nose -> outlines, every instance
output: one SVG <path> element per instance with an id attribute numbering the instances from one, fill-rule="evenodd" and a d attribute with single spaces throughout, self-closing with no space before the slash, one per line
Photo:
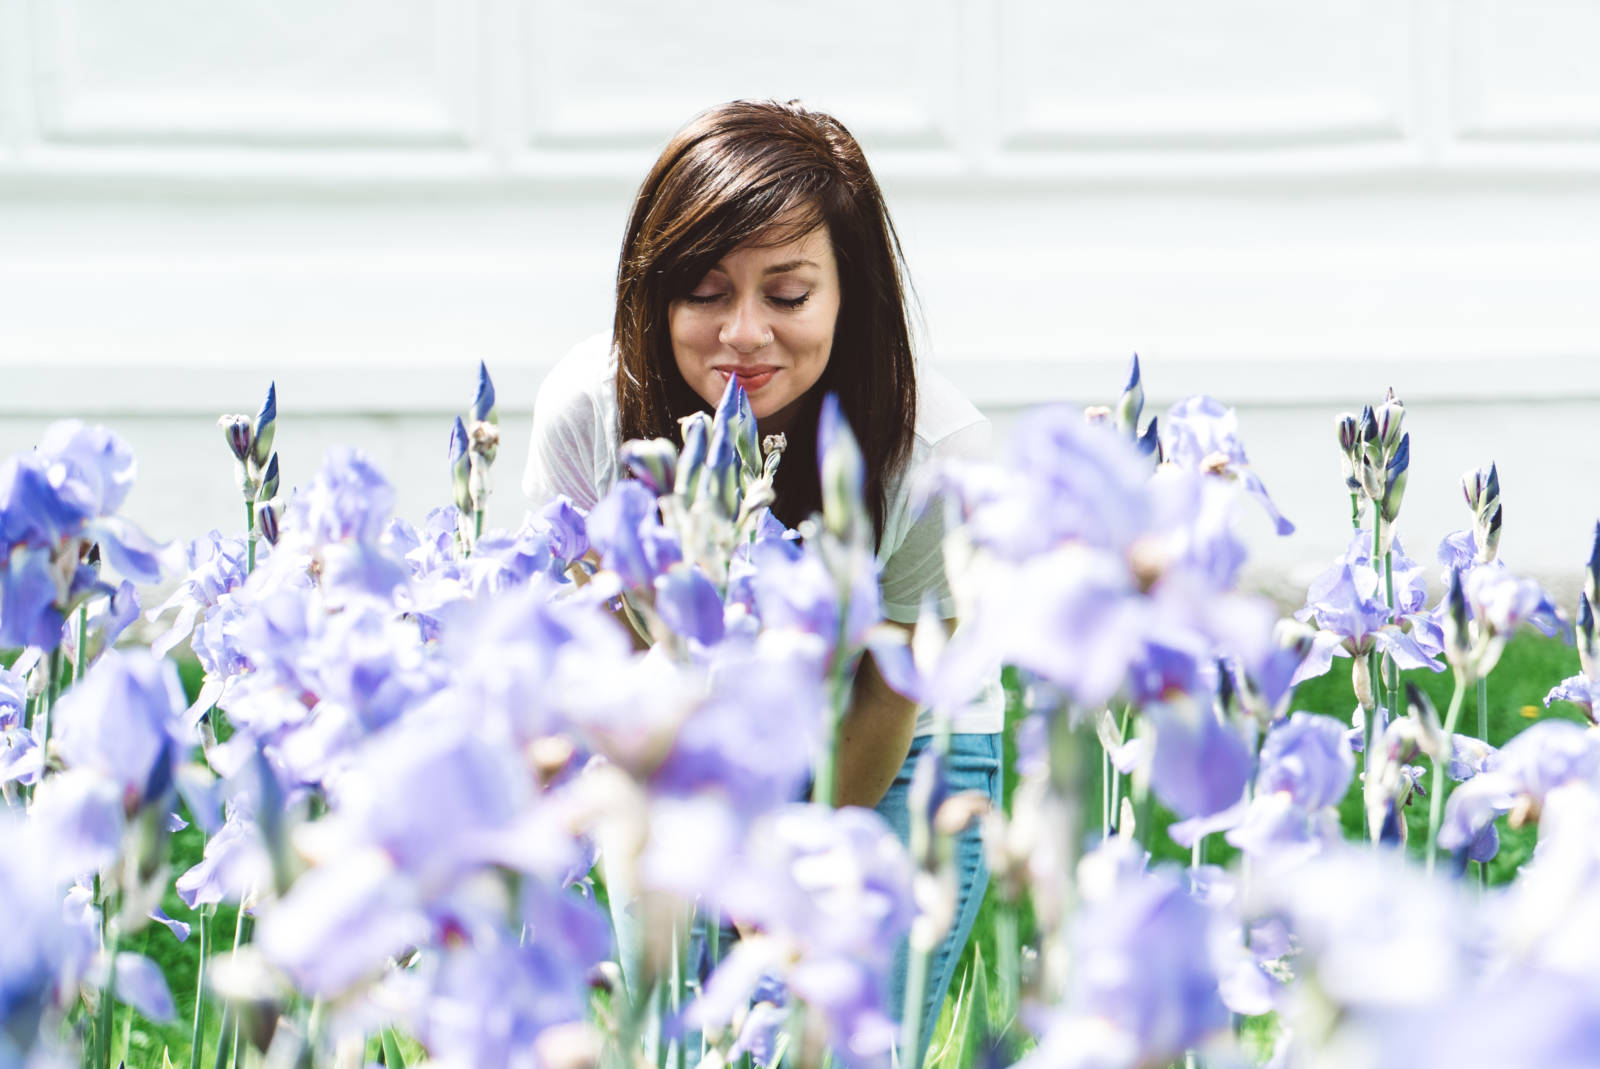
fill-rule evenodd
<path id="1" fill-rule="evenodd" d="M 737 301 L 732 304 L 729 315 L 719 330 L 719 342 L 743 354 L 748 354 L 760 349 L 771 343 L 773 336 L 762 315 L 758 298 Z"/>

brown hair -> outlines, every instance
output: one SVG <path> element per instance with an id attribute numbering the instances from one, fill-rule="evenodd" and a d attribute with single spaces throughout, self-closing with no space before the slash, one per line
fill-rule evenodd
<path id="1" fill-rule="evenodd" d="M 841 300 L 828 364 L 791 425 L 788 445 L 776 479 L 774 513 L 790 527 L 821 507 L 815 436 L 820 399 L 827 392 L 836 393 L 865 459 L 867 503 L 879 536 L 885 520 L 887 481 L 908 459 L 914 438 L 916 390 L 898 239 L 878 186 L 855 139 L 836 118 L 790 103 L 737 101 L 704 111 L 672 138 L 644 180 L 635 199 L 620 258 L 613 335 L 619 356 L 616 391 L 621 439 L 660 437 L 680 441 L 678 419 L 706 406 L 682 378 L 674 358 L 667 324 L 669 303 L 684 298 L 725 255 L 744 243 L 782 244 L 825 226 L 838 264 Z"/>

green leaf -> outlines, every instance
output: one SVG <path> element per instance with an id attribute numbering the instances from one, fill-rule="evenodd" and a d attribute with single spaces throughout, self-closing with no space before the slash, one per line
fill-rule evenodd
<path id="1" fill-rule="evenodd" d="M 162 1069 L 177 1069 L 170 1057 L 169 1048 L 164 1046 L 163 1050 Z"/>
<path id="2" fill-rule="evenodd" d="M 385 1028 L 382 1033 L 383 1062 L 390 1069 L 403 1069 L 407 1064 L 401 1051 L 398 1037 L 392 1028 Z"/>
<path id="3" fill-rule="evenodd" d="M 981 945 L 976 945 L 973 969 L 974 976 L 968 998 L 968 1018 L 964 1044 L 964 1053 L 974 1057 L 987 1046 L 991 1037 L 991 1028 L 989 1014 L 989 997 L 986 968 L 982 956 Z"/>

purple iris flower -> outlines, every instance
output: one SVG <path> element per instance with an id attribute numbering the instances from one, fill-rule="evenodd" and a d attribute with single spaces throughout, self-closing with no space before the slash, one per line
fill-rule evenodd
<path id="1" fill-rule="evenodd" d="M 877 563 L 872 551 L 861 544 L 832 543 L 826 551 L 813 539 L 798 550 L 780 539 L 759 543 L 750 554 L 756 570 L 751 580 L 755 604 L 764 629 L 787 628 L 820 638 L 831 647 L 842 640 L 842 655 L 848 656 L 863 645 L 868 630 L 882 619 Z"/>
<path id="2" fill-rule="evenodd" d="M 65 617 L 57 602 L 60 597 L 48 550 L 20 546 L 11 548 L 8 559 L 0 568 L 0 646 L 12 648 L 32 646 L 47 650 L 54 650 L 59 644 Z"/>
<path id="3" fill-rule="evenodd" d="M 1220 590 L 1233 588 L 1246 557 L 1246 546 L 1234 532 L 1235 496 L 1217 480 L 1202 477 L 1191 472 L 1169 466 L 1159 469 L 1149 480 L 1148 491 L 1153 511 L 1152 526 L 1166 556 L 1165 571 L 1179 571 L 1201 577 L 1212 589 Z"/>
<path id="4" fill-rule="evenodd" d="M 1012 573 L 999 575 L 984 592 L 987 618 L 994 622 L 991 632 L 1005 659 L 1063 688 L 1072 699 L 1087 708 L 1105 703 L 1121 688 L 1130 663 L 1141 655 L 1150 615 L 1149 605 L 1140 598 L 1122 559 L 1082 545 L 1070 545 L 1037 557 Z"/>
<path id="5" fill-rule="evenodd" d="M 1436 556 L 1447 575 L 1452 568 L 1459 569 L 1463 577 L 1478 565 L 1478 549 L 1474 533 L 1471 527 L 1447 534 L 1439 543 Z"/>
<path id="6" fill-rule="evenodd" d="M 1142 711 L 1155 729 L 1155 742 L 1151 758 L 1151 788 L 1160 800 L 1180 818 L 1204 817 L 1222 812 L 1241 800 L 1252 770 L 1251 748 L 1235 726 L 1223 722 L 1210 706 L 1183 702 L 1148 706 Z"/>
<path id="7" fill-rule="evenodd" d="M 349 854 L 373 846 L 397 867 L 397 875 L 414 884 L 426 900 L 441 893 L 474 868 L 495 864 L 525 872 L 565 873 L 574 849 L 569 838 L 533 811 L 532 780 L 517 752 L 482 735 L 466 733 L 466 724 L 430 723 L 415 716 L 372 738 L 352 763 L 328 787 L 333 813 L 320 822 L 326 850 Z"/>
<path id="8" fill-rule="evenodd" d="M 6 668 L 0 668 L 0 730 L 9 730 L 22 727 L 25 719 L 26 695 L 26 678 Z"/>
<path id="9" fill-rule="evenodd" d="M 1439 835 L 1440 846 L 1449 851 L 1459 851 L 1478 839 L 1484 828 L 1499 815 L 1520 809 L 1529 816 L 1536 816 L 1550 792 L 1569 782 L 1590 782 L 1600 771 L 1600 741 L 1589 731 L 1565 720 L 1542 720 L 1519 733 L 1486 762 L 1486 769 L 1449 794 Z"/>
<path id="10" fill-rule="evenodd" d="M 176 1006 L 159 965 L 146 956 L 122 951 L 116 955 L 115 984 L 115 997 L 133 1008 L 150 1020 L 160 1023 L 172 1022 L 176 1017 Z M 105 978 L 101 976 L 100 981 L 103 987 Z"/>
<path id="11" fill-rule="evenodd" d="M 1229 1014 L 1219 992 L 1220 978 L 1211 935 L 1218 916 L 1188 893 L 1182 879 L 1168 869 L 1148 873 L 1126 871 L 1103 887 L 1085 889 L 1085 906 L 1073 922 L 1073 967 L 1067 997 L 1046 1028 L 1037 1049 L 1019 1064 L 1034 1069 L 1047 1065 L 1092 1066 L 1164 1064 L 1228 1024 Z"/>
<path id="12" fill-rule="evenodd" d="M 445 946 L 424 961 L 425 1000 L 410 1016 L 413 1031 L 434 1059 L 444 1064 L 512 1068 L 532 1064 L 563 1064 L 545 1045 L 565 1025 L 582 1021 L 587 1006 L 585 972 L 603 956 L 609 939 L 582 952 L 575 937 L 579 931 L 604 938 L 607 934 L 605 918 L 590 908 L 583 923 L 568 927 L 575 918 L 559 916 L 548 910 L 532 923 L 525 943 L 504 934 L 482 935 L 468 943 Z"/>
<path id="13" fill-rule="evenodd" d="M 656 576 L 664 572 L 669 565 L 682 559 L 682 551 L 676 539 L 659 521 L 655 497 L 635 480 L 621 480 L 592 509 L 587 520 L 588 535 L 605 567 L 618 573 L 629 588 L 649 588 Z"/>
<path id="14" fill-rule="evenodd" d="M 584 556 L 589 547 L 585 518 L 564 495 L 560 495 L 543 506 L 538 512 L 536 522 L 544 527 L 548 535 L 550 552 L 561 562 L 563 569 Z"/>
<path id="15" fill-rule="evenodd" d="M 680 725 L 668 755 L 647 781 L 653 792 L 681 795 L 713 790 L 731 799 L 737 812 L 750 815 L 766 812 L 796 797 L 805 782 L 820 744 L 826 697 L 820 661 L 803 650 L 770 640 L 748 654 L 730 654 L 713 665 L 706 695 Z"/>
<path id="16" fill-rule="evenodd" d="M 33 453 L 10 459 L 0 470 L 0 576 L 0 645 L 30 645 L 49 650 L 56 648 L 64 615 L 86 595 L 103 592 L 94 568 L 78 563 L 90 544 L 98 544 L 106 561 L 127 579 L 146 584 L 159 580 L 166 551 L 129 521 L 111 514 L 124 502 L 136 470 L 130 449 L 112 432 L 73 421 L 52 424 Z"/>
<path id="17" fill-rule="evenodd" d="M 115 513 L 122 505 L 131 489 L 136 472 L 136 464 L 132 451 L 120 437 L 103 427 L 88 425 L 76 420 L 55 422 L 47 428 L 36 448 L 36 455 L 46 462 L 50 481 L 63 501 L 75 506 L 85 517 Z"/>
<path id="18" fill-rule="evenodd" d="M 1343 725 L 1331 717 L 1305 712 L 1296 712 L 1269 732 L 1262 746 L 1257 783 L 1258 793 L 1286 792 L 1297 804 L 1309 809 L 1338 805 L 1347 792 L 1354 773 L 1355 761 L 1346 742 Z"/>
<path id="19" fill-rule="evenodd" d="M 149 612 L 152 619 L 174 606 L 179 610 L 171 628 L 152 644 L 153 652 L 162 657 L 191 633 L 197 618 L 219 602 L 223 595 L 239 587 L 245 580 L 246 550 L 243 540 L 223 537 L 214 529 L 203 538 L 192 541 L 184 548 L 189 571 L 165 603 Z"/>
<path id="20" fill-rule="evenodd" d="M 67 767 L 90 770 L 114 783 L 129 812 L 166 796 L 172 788 L 176 768 L 191 741 L 181 718 L 187 705 L 174 664 L 145 653 L 112 651 L 86 673 L 83 679 L 64 695 L 57 710 L 56 744 Z"/>
<path id="21" fill-rule="evenodd" d="M 49 548 L 77 531 L 90 514 L 85 502 L 61 493 L 53 483 L 45 459 L 36 452 L 11 457 L 0 466 L 0 544 L 11 546 L 23 544 Z"/>
<path id="22" fill-rule="evenodd" d="M 202 860 L 176 878 L 175 887 L 177 894 L 190 909 L 226 901 L 239 901 L 253 888 L 265 887 L 272 878 L 270 859 L 256 826 L 239 811 L 231 812 L 220 829 L 206 841 Z"/>
<path id="23" fill-rule="evenodd" d="M 379 976 L 390 958 L 409 946 L 424 944 L 432 929 L 418 899 L 415 885 L 376 848 L 347 854 L 328 864 L 315 867 L 298 877 L 286 896 L 261 907 L 255 944 L 269 962 L 287 974 L 301 992 L 318 997 L 331 997 L 344 993 L 363 980 Z"/>
<path id="24" fill-rule="evenodd" d="M 718 898 L 729 914 L 753 924 L 762 934 L 741 942 L 710 978 L 703 996 L 689 1011 L 690 1024 L 723 1026 L 745 1007 L 760 985 L 775 975 L 826 1022 L 835 1055 L 848 1065 L 888 1064 L 896 1033 L 884 1006 L 886 982 L 896 939 L 907 930 L 912 918 L 911 861 L 884 821 L 871 811 L 796 805 L 784 808 L 757 824 L 746 838 L 746 859 L 727 873 Z"/>
<path id="25" fill-rule="evenodd" d="M 673 633 L 704 645 L 713 645 L 721 641 L 725 633 L 722 598 L 705 574 L 697 567 L 680 561 L 671 565 L 654 580 L 655 597 L 654 606 L 662 620 Z"/>
<path id="26" fill-rule="evenodd" d="M 1118 551 L 1151 526 L 1151 507 L 1145 492 L 1149 465 L 1129 441 L 1106 424 L 1085 424 L 1080 411 L 1063 407 L 1038 410 L 1022 417 L 1000 470 L 987 465 L 952 465 L 943 472 L 942 485 L 959 505 L 965 525 L 974 542 L 1004 558 L 1016 562 L 1072 540 Z"/>
<path id="27" fill-rule="evenodd" d="M 1270 860 L 1274 867 L 1295 863 L 1341 837 L 1334 808 L 1344 797 L 1354 772 L 1354 761 L 1342 723 L 1329 717 L 1298 711 L 1272 727 L 1262 745 L 1256 772 L 1256 790 L 1250 802 L 1217 812 L 1209 819 L 1192 819 L 1170 829 L 1179 845 L 1191 843 L 1200 835 L 1225 830 L 1227 841 L 1258 860 Z"/>
<path id="28" fill-rule="evenodd" d="M 48 860 L 48 843 L 37 828 L 0 809 L 0 915 L 6 918 L 6 935 L 0 957 L 0 1063 L 21 1066 L 60 1064 L 49 1056 L 50 1037 L 60 1024 L 54 1015 L 65 974 L 70 973 L 73 954 L 69 929 L 64 921 L 60 885 L 44 875 L 52 867 Z"/>
<path id="29" fill-rule="evenodd" d="M 29 815 L 32 823 L 50 844 L 47 871 L 52 879 L 67 880 L 105 869 L 118 857 L 126 821 L 126 811 L 116 783 L 92 770 L 68 770 L 46 778 L 38 784 Z"/>
<path id="30" fill-rule="evenodd" d="M 1420 612 L 1405 612 L 1412 603 L 1409 577 L 1397 586 L 1396 597 L 1401 626 L 1390 622 L 1390 611 L 1380 591 L 1380 576 L 1356 545 L 1358 535 L 1345 555 L 1315 580 L 1308 591 L 1307 604 L 1295 613 L 1296 620 L 1314 621 L 1319 629 L 1310 653 L 1294 676 L 1294 683 L 1326 673 L 1334 656 L 1363 656 L 1374 647 L 1389 654 L 1402 669 L 1423 668 L 1441 672 L 1444 666 L 1434 659 L 1442 647 L 1442 632 Z"/>
<path id="31" fill-rule="evenodd" d="M 1567 701 L 1577 706 L 1592 723 L 1596 722 L 1595 706 L 1600 703 L 1600 682 L 1592 680 L 1585 675 L 1579 674 L 1563 680 L 1549 691 L 1544 700 L 1544 704 L 1547 708 L 1553 701 Z"/>
<path id="32" fill-rule="evenodd" d="M 393 511 L 395 499 L 394 489 L 367 456 L 356 450 L 340 447 L 329 451 L 311 483 L 298 491 L 284 521 L 285 527 L 313 546 L 347 540 L 378 543 Z"/>
<path id="33" fill-rule="evenodd" d="M 1566 632 L 1567 626 L 1550 595 L 1534 581 L 1516 577 L 1497 560 L 1476 567 L 1464 579 L 1466 593 L 1475 617 L 1495 634 L 1508 635 L 1522 624 L 1527 624 L 1549 637 Z"/>
<path id="34" fill-rule="evenodd" d="M 1238 434 L 1237 413 L 1209 396 L 1199 395 L 1174 403 L 1160 427 L 1162 458 L 1190 471 L 1201 470 L 1229 476 L 1238 480 L 1248 494 L 1259 502 L 1273 521 L 1280 537 L 1292 534 L 1295 528 L 1276 507 L 1259 477 L 1251 468 Z"/>

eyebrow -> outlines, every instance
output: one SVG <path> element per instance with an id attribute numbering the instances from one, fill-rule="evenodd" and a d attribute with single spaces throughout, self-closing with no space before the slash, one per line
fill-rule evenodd
<path id="1" fill-rule="evenodd" d="M 817 263 L 804 259 L 799 259 L 770 266 L 763 270 L 763 275 L 767 276 L 786 273 L 802 267 L 816 267 Z"/>

